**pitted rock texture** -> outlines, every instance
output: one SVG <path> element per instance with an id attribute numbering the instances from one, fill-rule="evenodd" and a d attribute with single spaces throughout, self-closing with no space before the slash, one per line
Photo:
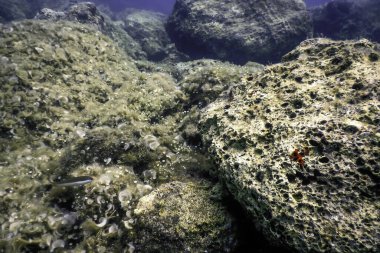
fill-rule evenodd
<path id="1" fill-rule="evenodd" d="M 255 63 L 245 66 L 240 66 L 215 60 L 210 60 L 202 59 L 204 60 L 199 60 L 183 62 L 176 64 L 174 74 L 179 79 L 179 85 L 188 98 L 187 100 L 189 103 L 186 107 L 196 106 L 201 108 L 214 101 L 224 92 L 224 96 L 228 96 L 228 91 L 240 83 L 241 76 L 250 73 L 255 73 L 260 71 L 264 68 L 263 65 Z"/>
<path id="2" fill-rule="evenodd" d="M 343 40 L 348 39 L 366 38 L 380 43 L 380 17 L 378 14 L 380 11 L 380 1 L 376 0 L 363 0 L 359 1 L 351 0 L 334 0 L 323 6 L 311 10 L 315 36 L 324 36 L 330 38 Z"/>
<path id="3" fill-rule="evenodd" d="M 341 42 L 336 42 L 325 39 L 305 40 L 297 49 L 284 57 L 283 63 L 267 67 L 261 74 L 245 76 L 242 81 L 246 88 L 235 89 L 232 101 L 220 100 L 209 105 L 202 115 L 201 124 L 204 142 L 219 165 L 219 173 L 232 193 L 259 225 L 268 238 L 281 243 L 302 252 L 379 252 L 380 221 L 379 214 L 380 203 L 379 198 L 380 169 L 379 165 L 380 143 L 379 92 L 380 76 L 379 47 L 365 40 Z"/>
<path id="4" fill-rule="evenodd" d="M 137 234 L 138 240 L 137 249 L 142 252 L 230 252 L 234 246 L 235 242 L 234 233 L 232 225 L 232 218 L 221 204 L 218 196 L 220 192 L 219 185 L 214 186 L 204 181 L 186 183 L 175 181 L 162 185 L 154 191 L 140 199 L 136 209 L 134 211 L 137 216 Z"/>
<path id="5" fill-rule="evenodd" d="M 221 2 L 214 0 L 177 0 L 172 14 L 167 22 L 167 29 L 172 39 L 180 50 L 196 58 L 206 57 L 227 60 L 239 64 L 251 61 L 263 62 L 278 61 L 280 57 L 291 50 L 306 38 L 311 28 L 308 14 L 304 2 L 300 0 L 277 0 L 273 1 L 252 0 L 242 1 L 230 0 Z"/>

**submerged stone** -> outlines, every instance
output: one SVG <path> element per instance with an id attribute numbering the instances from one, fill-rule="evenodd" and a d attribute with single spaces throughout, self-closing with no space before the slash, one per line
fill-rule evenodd
<path id="1" fill-rule="evenodd" d="M 366 40 L 352 41 L 333 41 L 325 39 L 305 40 L 301 45 L 284 57 L 282 63 L 270 66 L 252 78 L 244 78 L 241 86 L 235 90 L 235 96 L 231 99 L 220 99 L 206 107 L 201 117 L 201 125 L 204 143 L 219 165 L 219 174 L 237 200 L 242 204 L 270 241 L 282 244 L 301 252 L 377 252 L 379 248 L 378 238 L 380 222 L 378 212 L 380 204 L 378 197 L 380 180 L 378 155 L 380 151 L 378 130 L 380 69 L 380 64 L 369 60 L 369 55 L 379 52 L 377 45 Z M 360 90 L 352 86 L 358 83 L 362 84 Z M 302 82 L 295 79 L 302 76 Z"/>
<path id="2" fill-rule="evenodd" d="M 249 61 L 254 61 L 263 63 L 279 61 L 282 55 L 293 49 L 296 45 L 306 38 L 311 30 L 311 23 L 303 0 L 278 0 L 266 1 L 256 0 L 236 1 L 232 0 L 220 2 L 216 0 L 177 0 L 173 12 L 168 20 L 167 29 L 171 38 L 176 44 L 177 48 L 195 58 L 208 58 L 226 60 L 240 64 L 244 64 Z"/>

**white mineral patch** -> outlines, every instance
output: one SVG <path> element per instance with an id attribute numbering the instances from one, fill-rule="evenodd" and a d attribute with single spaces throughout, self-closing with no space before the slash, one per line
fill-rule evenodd
<path id="1" fill-rule="evenodd" d="M 90 205 L 95 202 L 94 201 L 93 199 L 87 199 L 86 202 L 89 206 Z"/>
<path id="2" fill-rule="evenodd" d="M 156 141 L 149 143 L 149 148 L 152 150 L 156 150 L 160 145 L 161 144 L 157 141 Z"/>
<path id="3" fill-rule="evenodd" d="M 54 241 L 51 245 L 50 250 L 50 252 L 55 252 L 53 251 L 57 248 L 64 248 L 65 246 L 65 242 L 62 240 L 58 240 Z"/>
<path id="4" fill-rule="evenodd" d="M 146 181 L 155 180 L 157 177 L 157 172 L 153 169 L 149 170 L 145 170 L 143 173 L 144 179 Z"/>
<path id="5" fill-rule="evenodd" d="M 98 246 L 100 247 L 97 247 L 97 252 L 100 253 L 106 253 L 107 251 L 106 247 L 102 246 Z"/>
<path id="6" fill-rule="evenodd" d="M 141 197 L 149 193 L 153 190 L 153 187 L 149 185 L 138 184 L 136 185 L 138 196 L 140 196 Z"/>
<path id="7" fill-rule="evenodd" d="M 128 253 L 134 253 L 135 249 L 134 245 L 132 244 L 134 243 L 128 243 Z"/>
<path id="8" fill-rule="evenodd" d="M 50 246 L 51 244 L 52 239 L 52 235 L 50 234 L 46 234 L 42 237 L 45 238 L 45 242 L 47 246 Z"/>
<path id="9" fill-rule="evenodd" d="M 101 228 L 105 226 L 107 224 L 108 220 L 107 218 L 102 217 L 102 219 L 101 217 L 99 221 L 101 222 L 98 224 L 96 224 L 96 226 Z"/>
<path id="10" fill-rule="evenodd" d="M 131 192 L 129 191 L 131 190 L 126 189 L 124 190 L 119 192 L 118 197 L 118 199 L 122 205 L 123 206 L 127 206 L 129 201 L 131 201 L 133 196 Z"/>
<path id="11" fill-rule="evenodd" d="M 9 62 L 9 58 L 4 56 L 0 57 L 0 63 L 5 64 L 7 64 Z"/>
<path id="12" fill-rule="evenodd" d="M 173 139 L 176 141 L 180 143 L 184 142 L 184 138 L 180 135 L 178 135 Z"/>
<path id="13" fill-rule="evenodd" d="M 16 222 L 11 223 L 9 227 L 9 231 L 15 233 L 17 233 L 18 228 L 21 226 L 21 222 L 20 221 L 16 221 Z"/>
<path id="14" fill-rule="evenodd" d="M 70 226 L 74 225 L 77 219 L 77 214 L 75 212 L 72 212 L 65 214 L 62 219 L 62 224 L 64 224 Z"/>
<path id="15" fill-rule="evenodd" d="M 118 231 L 118 226 L 115 224 L 113 224 L 109 227 L 108 232 L 110 234 L 117 233 Z"/>
<path id="16" fill-rule="evenodd" d="M 37 53 L 41 54 L 44 50 L 44 49 L 37 47 L 33 48 L 35 49 Z"/>
<path id="17" fill-rule="evenodd" d="M 107 186 L 111 184 L 112 180 L 112 176 L 108 174 L 103 174 L 99 177 L 98 182 L 103 185 L 107 185 Z"/>
<path id="18" fill-rule="evenodd" d="M 96 201 L 98 204 L 102 204 L 104 201 L 103 197 L 101 196 L 97 196 Z"/>
<path id="19" fill-rule="evenodd" d="M 124 150 L 126 151 L 130 148 L 130 144 L 129 143 L 125 143 L 127 144 L 124 144 Z"/>
<path id="20" fill-rule="evenodd" d="M 113 160 L 110 158 L 106 158 L 108 159 L 104 159 L 105 164 L 107 165 Z"/>
<path id="21" fill-rule="evenodd" d="M 147 147 L 152 150 L 156 150 L 159 145 L 160 147 L 160 144 L 157 139 L 158 138 L 152 135 L 146 135 L 144 138 L 144 142 Z"/>
<path id="22" fill-rule="evenodd" d="M 80 138 L 84 138 L 86 135 L 85 131 L 81 130 L 82 129 L 78 129 L 77 128 L 76 133 Z"/>
<path id="23" fill-rule="evenodd" d="M 133 228 L 133 227 L 128 219 L 127 221 L 123 221 L 124 227 L 129 230 Z"/>

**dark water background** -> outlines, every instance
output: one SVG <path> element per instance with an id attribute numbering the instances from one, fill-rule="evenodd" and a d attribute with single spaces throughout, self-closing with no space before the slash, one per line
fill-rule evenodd
<path id="1" fill-rule="evenodd" d="M 170 14 L 172 10 L 176 0 L 103 0 L 98 2 L 104 2 L 106 5 L 110 6 L 111 10 L 116 11 L 121 10 L 125 8 L 133 8 L 151 10 L 161 12 L 166 14 Z"/>
<path id="2" fill-rule="evenodd" d="M 123 10 L 121 9 L 128 8 L 133 8 L 151 10 L 161 12 L 166 14 L 170 14 L 172 10 L 176 0 L 100 0 L 97 2 L 104 2 L 104 4 L 108 5 L 114 11 Z M 317 6 L 331 1 L 333 0 L 305 0 L 306 4 L 308 7 L 312 7 Z"/>
<path id="3" fill-rule="evenodd" d="M 333 0 L 307 0 L 305 1 L 307 6 L 309 7 L 313 7 L 321 5 L 332 1 Z"/>

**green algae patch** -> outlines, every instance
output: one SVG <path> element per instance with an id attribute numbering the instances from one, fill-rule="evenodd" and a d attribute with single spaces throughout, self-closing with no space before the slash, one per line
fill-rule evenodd
<path id="1" fill-rule="evenodd" d="M 204 107 L 217 99 L 221 95 L 228 97 L 232 89 L 240 84 L 243 76 L 261 71 L 264 67 L 262 65 L 255 63 L 248 64 L 244 66 L 240 66 L 224 62 L 213 60 L 196 60 L 176 64 L 174 74 L 179 80 L 179 85 L 188 98 L 186 101 L 190 104 L 186 106 L 193 106 Z"/>
<path id="2" fill-rule="evenodd" d="M 139 203 L 134 211 L 137 217 L 137 229 L 138 241 L 137 248 L 145 252 L 178 252 L 187 251 L 230 252 L 234 246 L 234 241 L 231 223 L 232 219 L 227 213 L 225 208 L 215 201 L 218 197 L 213 195 L 215 192 L 219 192 L 218 185 L 213 186 L 206 182 L 191 182 L 185 183 L 175 181 L 162 185 L 154 191 L 140 199 Z"/>
<path id="3" fill-rule="evenodd" d="M 0 130 L 0 220 L 2 225 L 0 248 L 6 252 L 26 252 L 35 251 L 44 252 L 66 250 L 108 250 L 117 252 L 126 249 L 134 249 L 133 243 L 135 239 L 133 211 L 139 198 L 148 193 L 156 186 L 174 179 L 187 179 L 186 167 L 195 167 L 199 160 L 190 160 L 194 151 L 176 138 L 179 134 L 178 126 L 182 116 L 181 112 L 185 96 L 177 87 L 172 77 L 164 73 L 143 73 L 138 70 L 131 58 L 115 45 L 113 41 L 95 29 L 86 25 L 62 21 L 54 22 L 33 20 L 0 26 Z M 77 187 L 55 187 L 54 183 L 76 176 L 90 176 L 94 179 L 91 183 Z M 172 169 L 170 164 L 174 164 L 177 169 Z"/>

